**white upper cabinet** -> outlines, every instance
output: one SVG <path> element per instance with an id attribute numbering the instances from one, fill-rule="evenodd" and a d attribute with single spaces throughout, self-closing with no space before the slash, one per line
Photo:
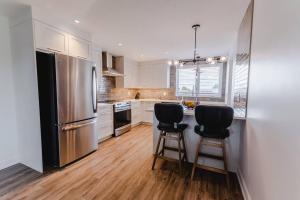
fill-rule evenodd
<path id="1" fill-rule="evenodd" d="M 35 41 L 36 48 L 44 50 L 56 52 L 64 54 L 68 54 L 68 34 L 55 28 L 39 22 L 35 21 L 34 23 Z"/>
<path id="2" fill-rule="evenodd" d="M 116 78 L 116 87 L 119 88 L 137 88 L 138 86 L 138 79 L 137 81 L 138 75 L 138 64 L 137 62 L 126 57 L 121 56 L 116 58 L 116 70 L 119 72 L 124 74 L 124 76 Z"/>
<path id="3" fill-rule="evenodd" d="M 136 61 L 126 58 L 124 60 L 124 88 L 137 88 L 138 86 L 138 79 L 137 81 L 138 75 L 138 63 Z"/>
<path id="4" fill-rule="evenodd" d="M 69 35 L 69 55 L 72 56 L 77 57 L 83 59 L 90 60 L 92 57 L 92 43 L 86 40 L 76 37 L 72 35 Z"/>
<path id="5" fill-rule="evenodd" d="M 144 88 L 169 88 L 170 86 L 170 68 L 168 65 L 166 60 L 158 60 L 160 61 L 145 62 L 141 62 L 139 63 L 138 72 L 138 77 L 139 87 Z"/>

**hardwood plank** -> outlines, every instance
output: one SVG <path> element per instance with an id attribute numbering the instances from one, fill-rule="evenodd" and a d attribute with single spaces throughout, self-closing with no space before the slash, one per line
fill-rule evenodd
<path id="1" fill-rule="evenodd" d="M 64 168 L 40 177 L 36 177 L 34 181 L 30 181 L 26 184 L 19 187 L 10 187 L 8 192 L 4 195 L 0 196 L 0 199 L 47 199 L 51 200 L 78 199 L 90 200 L 105 199 L 111 200 L 120 199 L 135 199 L 147 200 L 153 199 L 218 200 L 243 200 L 240 188 L 235 175 L 231 174 L 230 188 L 226 187 L 225 175 L 216 174 L 197 169 L 195 174 L 194 181 L 190 181 L 190 177 L 192 166 L 191 164 L 183 164 L 182 176 L 178 172 L 178 163 L 169 162 L 158 159 L 154 170 L 150 170 L 153 159 L 152 144 L 152 130 L 151 126 L 145 125 L 141 125 L 134 128 L 129 132 L 117 138 L 112 138 L 104 142 L 99 144 L 99 150 L 75 163 Z M 23 176 L 19 176 L 17 170 L 11 172 L 12 176 L 15 174 L 15 180 L 21 180 Z M 0 184 L 5 185 L 5 179 Z M 25 167 L 26 170 L 33 171 Z"/>

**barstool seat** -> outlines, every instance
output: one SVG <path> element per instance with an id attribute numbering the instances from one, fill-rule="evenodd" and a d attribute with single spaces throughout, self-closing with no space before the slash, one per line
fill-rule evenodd
<path id="1" fill-rule="evenodd" d="M 222 129 L 224 130 L 217 129 L 207 128 L 203 130 L 202 131 L 203 127 L 202 129 L 199 125 L 196 125 L 194 128 L 194 132 L 203 137 L 217 139 L 224 139 L 230 136 L 228 135 L 230 134 L 228 129 Z"/>
<path id="2" fill-rule="evenodd" d="M 171 124 L 159 123 L 157 127 L 159 130 L 167 132 L 183 132 L 188 126 L 188 124 L 182 124 L 184 123 L 178 124 L 177 124 L 175 128 L 173 124 Z"/>

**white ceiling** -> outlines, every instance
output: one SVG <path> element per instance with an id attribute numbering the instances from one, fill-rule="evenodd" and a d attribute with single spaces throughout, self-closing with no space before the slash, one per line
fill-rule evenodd
<path id="1" fill-rule="evenodd" d="M 75 26 L 74 19 L 79 19 L 81 23 L 76 25 L 80 30 L 91 33 L 94 41 L 98 43 L 102 48 L 118 55 L 124 55 L 139 61 L 163 59 L 191 58 L 193 53 L 194 34 L 191 26 L 196 23 L 202 24 L 198 34 L 198 43 L 200 56 L 208 56 L 227 55 L 233 46 L 236 33 L 245 11 L 250 0 L 117 0 L 14 0 L 0 0 L 1 1 L 17 2 L 31 5 L 38 9 L 52 12 L 54 18 L 55 17 L 70 23 Z M 117 45 L 120 41 L 123 45 L 121 48 Z"/>

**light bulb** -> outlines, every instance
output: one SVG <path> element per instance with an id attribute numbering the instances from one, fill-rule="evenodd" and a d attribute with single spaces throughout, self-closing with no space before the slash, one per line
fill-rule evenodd
<path id="1" fill-rule="evenodd" d="M 224 56 L 223 55 L 220 59 L 220 61 L 224 62 L 225 61 L 228 59 Z"/>
<path id="2" fill-rule="evenodd" d="M 168 61 L 167 63 L 168 65 L 172 65 L 172 61 Z"/>
<path id="3" fill-rule="evenodd" d="M 207 62 L 209 63 L 213 61 L 213 58 L 209 57 L 206 59 L 206 63 Z"/>
<path id="4" fill-rule="evenodd" d="M 183 67 L 184 66 L 183 63 L 180 63 L 180 67 Z"/>
<path id="5" fill-rule="evenodd" d="M 215 62 L 214 60 L 209 63 L 213 65 L 216 64 L 216 60 Z"/>
<path id="6" fill-rule="evenodd" d="M 176 59 L 174 62 L 174 65 L 178 65 L 179 63 L 178 59 L 177 61 Z"/>

